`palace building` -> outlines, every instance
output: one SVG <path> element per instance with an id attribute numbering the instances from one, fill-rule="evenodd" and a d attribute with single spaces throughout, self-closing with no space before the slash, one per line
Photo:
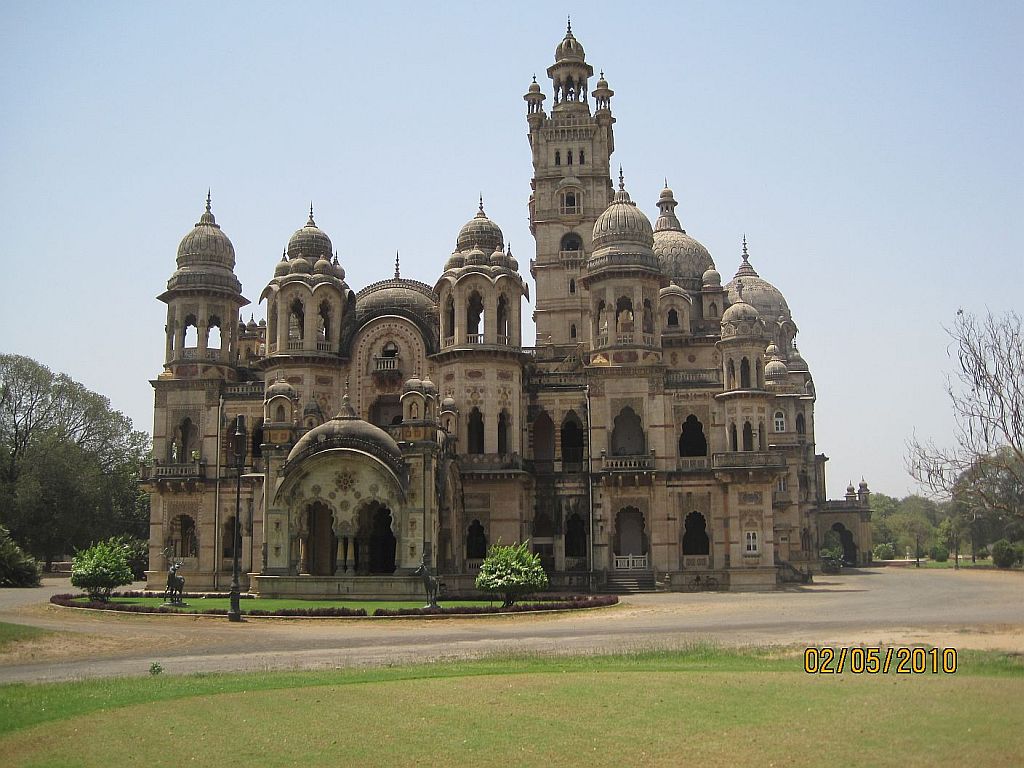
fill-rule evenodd
<path id="1" fill-rule="evenodd" d="M 227 589 L 235 546 L 240 547 L 245 589 L 263 595 L 399 597 L 422 591 L 412 572 L 424 559 L 452 591 L 468 592 L 490 543 L 529 540 L 557 589 L 689 588 L 701 578 L 735 590 L 772 588 L 818 563 L 818 552 L 828 531 L 838 532 L 847 561 L 870 561 L 869 490 L 864 482 L 839 502 L 825 501 L 825 456 L 816 452 L 813 378 L 795 343 L 799 329 L 784 295 L 756 270 L 745 240 L 734 277 L 724 282 L 709 251 L 683 228 L 671 188 L 649 193 L 658 210 L 653 224 L 613 169 L 613 92 L 602 75 L 590 90 L 594 72 L 570 28 L 555 50 L 549 99 L 535 79 L 524 96 L 533 168 L 528 212 L 537 250 L 528 267 L 535 281 L 536 347 L 522 346 L 522 306 L 530 291 L 498 225 L 485 214 L 483 200 L 428 283 L 402 277 L 397 257 L 393 276 L 355 291 L 328 235 L 310 218 L 293 234 L 260 295 L 267 320 L 243 322 L 239 312 L 249 303 L 234 272 L 235 248 L 212 214 L 211 202 L 177 249 L 177 266 L 159 299 L 167 305 L 164 370 L 155 380 L 154 461 L 143 480 L 151 495 L 150 586 L 162 589 L 168 560 L 182 561 L 188 589 Z M 245 437 L 236 437 L 236 417 L 244 415 Z M 240 539 L 234 540 L 236 505 L 240 512 Z"/>

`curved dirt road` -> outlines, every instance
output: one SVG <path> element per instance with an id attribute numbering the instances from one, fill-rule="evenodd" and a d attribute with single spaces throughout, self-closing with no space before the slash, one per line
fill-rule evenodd
<path id="1" fill-rule="evenodd" d="M 1024 654 L 1024 572 L 880 568 L 819 577 L 814 585 L 771 593 L 662 593 L 624 597 L 619 607 L 585 612 L 546 615 L 418 620 L 308 620 L 260 619 L 232 625 L 222 617 L 186 617 L 87 612 L 59 608 L 45 603 L 50 595 L 70 590 L 67 580 L 47 580 L 42 588 L 31 590 L 0 589 L 0 621 L 31 625 L 59 632 L 39 640 L 20 643 L 0 655 L 0 682 L 39 682 L 103 676 L 144 675 L 155 660 L 169 673 L 315 668 L 396 663 L 519 652 L 584 653 L 679 646 L 704 640 L 723 645 L 928 644 L 945 647 L 1000 649 Z"/>

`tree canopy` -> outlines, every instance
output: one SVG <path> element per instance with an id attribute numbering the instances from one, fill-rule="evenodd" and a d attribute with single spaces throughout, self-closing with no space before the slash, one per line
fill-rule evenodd
<path id="1" fill-rule="evenodd" d="M 0 522 L 10 530 L 12 538 L 37 557 L 47 562 L 115 534 L 128 533 L 145 538 L 148 514 L 137 484 L 139 466 L 150 450 L 148 434 L 135 430 L 129 418 L 111 408 L 108 398 L 91 391 L 63 373 L 54 374 L 49 368 L 25 356 L 0 354 Z"/>

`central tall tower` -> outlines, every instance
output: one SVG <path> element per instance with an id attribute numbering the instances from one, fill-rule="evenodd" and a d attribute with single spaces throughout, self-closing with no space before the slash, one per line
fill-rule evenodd
<path id="1" fill-rule="evenodd" d="M 610 203 L 613 193 L 609 161 L 614 148 L 610 102 L 613 94 L 602 74 L 592 93 L 594 112 L 588 99 L 588 84 L 594 69 L 586 62 L 584 50 L 569 26 L 555 53 L 555 63 L 546 70 L 553 85 L 553 103 L 550 116 L 542 109 L 545 96 L 535 78 L 525 96 L 534 170 L 529 208 L 531 229 L 536 241 L 536 258 L 531 264 L 531 273 L 537 283 L 536 311 L 537 345 L 574 345 L 590 342 L 589 302 L 579 278 L 591 250 L 594 222 Z"/>

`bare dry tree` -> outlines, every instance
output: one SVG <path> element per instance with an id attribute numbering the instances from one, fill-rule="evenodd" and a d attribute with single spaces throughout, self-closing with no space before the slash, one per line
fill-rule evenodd
<path id="1" fill-rule="evenodd" d="M 1002 315 L 987 314 L 980 319 L 960 309 L 952 328 L 946 329 L 952 340 L 949 354 L 957 359 L 960 369 L 947 380 L 947 388 L 955 418 L 952 448 L 939 447 L 932 439 L 921 443 L 916 437 L 910 441 L 907 461 L 909 473 L 935 495 L 954 499 L 968 508 L 981 508 L 1001 516 L 1024 514 L 1020 501 L 1024 495 L 1024 329 L 1021 317 L 1013 312 Z"/>

